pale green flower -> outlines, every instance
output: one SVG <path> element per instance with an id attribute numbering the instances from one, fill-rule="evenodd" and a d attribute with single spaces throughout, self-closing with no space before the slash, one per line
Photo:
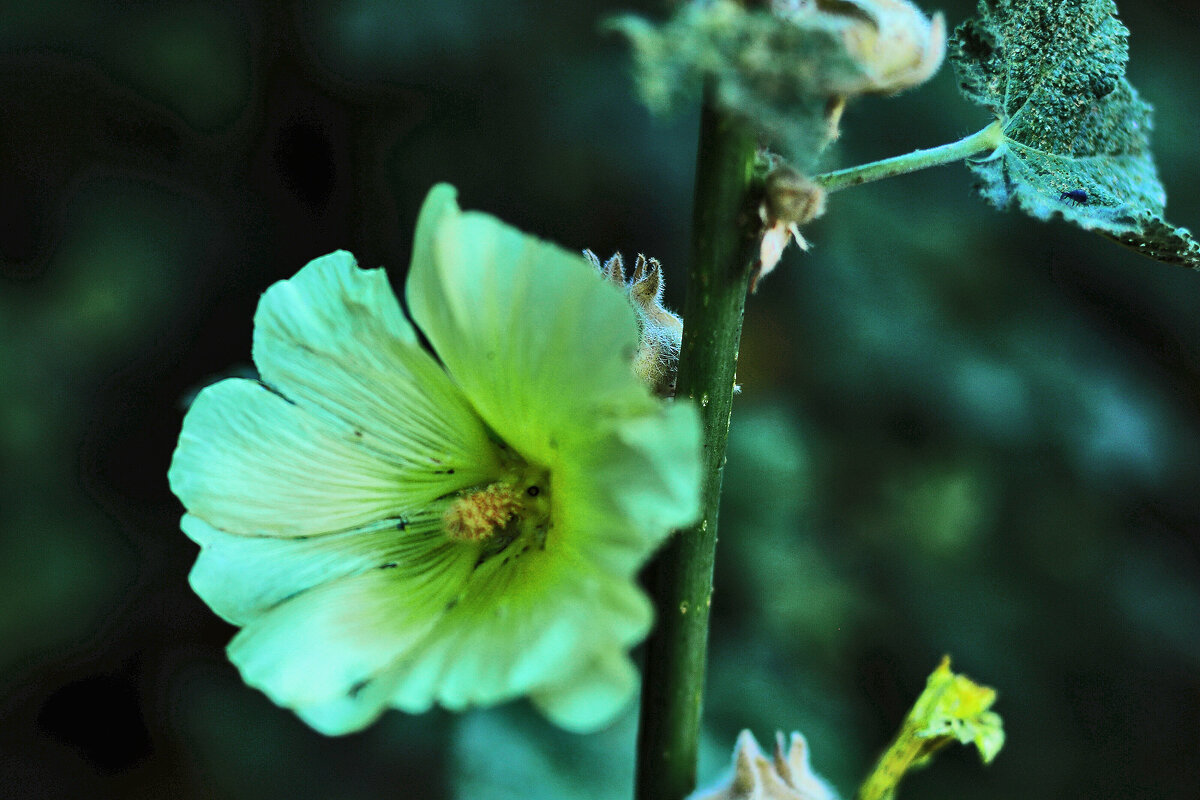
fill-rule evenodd
<path id="1" fill-rule="evenodd" d="M 358 730 L 391 706 L 418 713 L 438 704 L 453 710 L 497 704 L 526 694 L 553 722 L 579 732 L 603 726 L 627 703 L 638 680 L 626 650 L 647 635 L 652 608 L 632 576 L 671 530 L 694 521 L 699 507 L 699 422 L 692 406 L 654 399 L 629 368 L 638 330 L 628 302 L 579 257 L 524 234 L 485 214 L 459 212 L 452 186 L 434 187 L 420 214 L 406 293 L 410 312 L 439 359 L 422 349 L 382 270 L 360 270 L 344 251 L 322 257 L 265 292 L 255 318 L 253 357 L 263 380 L 228 379 L 203 390 L 187 414 L 170 472 L 171 487 L 187 508 L 182 530 L 203 547 L 190 579 L 195 591 L 220 615 L 241 628 L 228 650 L 245 680 L 329 735 Z"/>

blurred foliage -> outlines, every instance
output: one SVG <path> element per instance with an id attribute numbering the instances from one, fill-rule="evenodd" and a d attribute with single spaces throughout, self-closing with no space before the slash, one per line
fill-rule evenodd
<path id="1" fill-rule="evenodd" d="M 684 104 L 698 104 L 702 82 L 711 86 L 715 104 L 769 137 L 769 144 L 783 152 L 799 170 L 810 171 L 816 158 L 837 130 L 828 119 L 830 97 L 856 93 L 856 86 L 866 81 L 866 67 L 850 54 L 836 14 L 812 13 L 800 21 L 748 8 L 729 0 L 708 3 L 681 4 L 678 12 L 659 26 L 635 15 L 623 15 L 605 23 L 629 38 L 637 85 L 646 104 L 657 113 L 665 113 Z"/>
<path id="2" fill-rule="evenodd" d="M 636 101 L 624 44 L 598 33 L 597 20 L 617 12 L 662 13 L 658 4 L 601 2 L 382 2 L 115 4 L 59 0 L 0 8 L 0 366 L 0 586 L 0 785 L 13 797 L 358 798 L 627 797 L 633 722 L 592 738 L 565 738 L 521 706 L 467 716 L 390 714 L 362 735 L 326 740 L 240 682 L 222 652 L 233 630 L 205 609 L 185 583 L 196 550 L 177 529 L 180 510 L 164 481 L 185 398 L 201 384 L 249 363 L 251 316 L 260 291 L 316 256 L 343 246 L 402 279 L 416 208 L 435 179 L 456 182 L 465 202 L 572 248 L 648 253 L 666 264 L 671 305 L 681 306 L 696 119 L 652 120 Z M 709 675 L 707 782 L 724 766 L 738 731 L 802 730 L 817 770 L 848 795 L 896 729 L 932 663 L 949 651 L 960 669 L 997 687 L 1009 742 L 988 768 L 960 749 L 905 782 L 904 800 L 941 797 L 1194 798 L 1200 775 L 1200 501 L 1193 472 L 1200 455 L 1200 284 L 1192 272 L 1156 264 L 1068 226 L 997 214 L 971 198 L 969 171 L 956 165 L 833 195 L 826 217 L 806 230 L 813 252 L 789 255 L 749 302 L 727 471 Z M 1157 109 L 1153 146 L 1176 222 L 1200 221 L 1196 17 L 1193 7 L 1150 1 L 1121 8 L 1131 33 L 1129 78 Z M 845 166 L 952 140 L 987 123 L 944 70 L 919 92 L 852 103 L 827 166 Z M 973 13 L 972 1 L 943 4 L 950 25 Z"/>

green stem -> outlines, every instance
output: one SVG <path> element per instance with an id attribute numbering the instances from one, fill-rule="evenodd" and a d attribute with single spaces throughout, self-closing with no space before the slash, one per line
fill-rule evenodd
<path id="1" fill-rule="evenodd" d="M 835 171 L 816 176 L 814 181 L 830 192 L 931 167 L 956 162 L 984 152 L 993 151 L 1002 144 L 1004 137 L 1001 122 L 997 120 L 979 132 L 952 143 L 845 169 Z"/>
<path id="2" fill-rule="evenodd" d="M 751 180 L 757 141 L 742 125 L 717 111 L 707 97 L 701 115 L 693 220 L 693 251 L 683 313 L 685 321 L 677 382 L 677 397 L 691 399 L 699 409 L 703 424 L 702 516 L 693 527 L 677 532 L 650 567 L 648 581 L 657 609 L 656 629 L 647 643 L 640 718 L 636 797 L 640 800 L 681 800 L 694 789 L 707 650 L 708 624 L 719 503 L 744 305 L 751 271 L 756 259 L 755 240 L 743 230 L 747 223 L 746 192 Z"/>
<path id="3" fill-rule="evenodd" d="M 856 800 L 889 800 L 895 796 L 896 789 L 901 779 L 915 762 L 923 755 L 929 755 L 930 740 L 922 740 L 910 732 L 902 731 L 876 763 L 871 773 L 861 785 L 856 796 Z"/>

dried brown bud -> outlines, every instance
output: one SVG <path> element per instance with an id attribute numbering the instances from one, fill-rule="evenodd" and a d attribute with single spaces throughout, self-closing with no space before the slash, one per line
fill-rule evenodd
<path id="1" fill-rule="evenodd" d="M 820 186 L 794 169 L 785 165 L 772 170 L 765 179 L 764 213 L 768 219 L 803 225 L 822 215 L 825 210 L 825 192 Z"/>
<path id="2" fill-rule="evenodd" d="M 825 192 L 821 187 L 792 168 L 784 165 L 772 170 L 765 179 L 764 196 L 759 208 L 759 215 L 763 225 L 760 244 L 759 262 L 751 280 L 750 291 L 755 292 L 760 279 L 771 272 L 778 263 L 788 243 L 793 240 L 803 250 L 807 250 L 809 245 L 800 232 L 799 227 L 822 215 L 825 210 Z"/>

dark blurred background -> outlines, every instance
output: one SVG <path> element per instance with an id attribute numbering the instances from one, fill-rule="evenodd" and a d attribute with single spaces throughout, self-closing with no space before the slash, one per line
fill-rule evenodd
<path id="1" fill-rule="evenodd" d="M 392 713 L 361 735 L 326 740 L 243 684 L 222 652 L 233 631 L 191 594 L 186 577 L 197 548 L 181 534 L 165 475 L 187 398 L 213 378 L 248 370 L 252 315 L 259 293 L 318 255 L 343 247 L 402 282 L 416 209 L 433 181 L 455 182 L 463 202 L 570 247 L 655 255 L 667 265 L 676 309 L 688 245 L 696 114 L 654 120 L 634 98 L 625 47 L 597 24 L 616 10 L 659 11 L 653 2 L 522 0 L 322 0 L 306 3 L 3 1 L 0 15 L 0 796 L 42 798 L 536 798 L 613 800 L 630 796 L 634 714 L 604 734 L 579 738 L 553 730 L 523 704 L 465 715 Z M 806 230 L 814 251 L 789 255 L 748 305 L 719 549 L 703 779 L 722 769 L 741 727 L 768 741 L 776 728 L 807 734 L 816 767 L 849 796 L 944 652 L 972 677 L 996 687 L 1010 741 L 990 768 L 960 747 L 905 783 L 903 798 L 1190 798 L 1200 793 L 1200 274 L 1157 264 L 1082 231 L 992 211 L 972 196 L 969 172 L 958 164 L 834 195 L 826 217 Z M 1133 83 L 1157 108 L 1155 146 L 1173 223 L 1200 228 L 1200 46 L 1198 11 L 1168 2 L 1125 2 Z M 898 99 L 864 99 L 850 107 L 831 168 L 947 142 L 983 127 L 987 116 L 958 97 L 951 69 Z M 940 2 L 952 26 L 972 11 L 970 1 Z"/>

